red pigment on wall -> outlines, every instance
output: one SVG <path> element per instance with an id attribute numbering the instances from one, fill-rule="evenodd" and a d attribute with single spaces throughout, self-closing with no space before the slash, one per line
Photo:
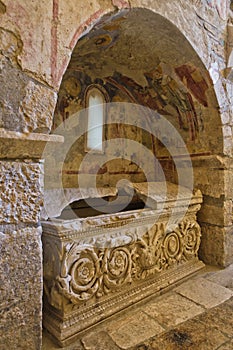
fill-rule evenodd
<path id="1" fill-rule="evenodd" d="M 101 17 L 104 13 L 104 11 L 103 10 L 99 10 L 96 12 L 80 25 L 77 29 L 68 47 L 69 47 L 72 51 L 75 46 L 82 33 L 95 21 Z M 56 80 L 56 85 L 58 85 L 63 75 L 68 64 L 70 58 L 66 57 L 63 61 L 60 69 L 57 75 Z M 55 0 L 53 1 L 57 1 L 59 0 Z"/>
<path id="2" fill-rule="evenodd" d="M 206 92 L 208 89 L 208 85 L 204 78 L 203 78 L 201 73 L 198 69 L 198 68 L 188 65 L 181 65 L 183 66 L 176 67 L 175 70 L 176 73 L 184 84 L 185 84 L 195 97 L 203 106 L 207 107 L 208 105 L 206 94 Z"/>
<path id="3" fill-rule="evenodd" d="M 51 73 L 52 81 L 55 82 L 57 81 L 57 53 L 58 47 L 57 28 L 58 21 L 59 5 L 59 0 L 53 0 L 53 19 L 51 31 Z"/>
<path id="4" fill-rule="evenodd" d="M 129 8 L 131 7 L 129 2 L 124 0 L 112 0 L 113 7 L 114 6 L 115 6 L 119 9 L 125 8 Z"/>

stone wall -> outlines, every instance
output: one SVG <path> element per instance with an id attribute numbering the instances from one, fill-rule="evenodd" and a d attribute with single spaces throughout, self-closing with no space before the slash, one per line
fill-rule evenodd
<path id="1" fill-rule="evenodd" d="M 37 65 L 36 69 L 31 69 L 37 57 L 40 62 L 38 66 L 43 66 L 42 55 L 45 59 L 46 46 L 37 56 L 32 44 L 39 39 L 39 28 L 41 28 L 41 20 L 48 10 L 42 6 L 42 11 L 38 11 L 38 3 L 35 8 L 31 8 L 31 2 L 27 2 L 22 6 L 20 2 L 0 1 L 0 16 L 1 20 L 0 37 L 1 44 L 0 57 L 0 83 L 1 87 L 0 98 L 0 174 L 1 192 L 0 196 L 1 268 L 1 319 L 0 324 L 1 332 L 0 349 L 40 349 L 42 337 L 42 295 L 43 291 L 42 268 L 42 251 L 41 236 L 42 230 L 39 222 L 40 216 L 40 211 L 43 201 L 43 164 L 40 160 L 45 144 L 50 140 L 50 136 L 39 134 L 49 132 L 52 125 L 53 112 L 56 101 L 56 93 L 44 78 L 45 73 L 41 73 Z M 47 35 L 47 28 L 43 27 L 44 31 L 40 38 Z M 31 132 L 37 132 L 36 136 Z"/>
<path id="2" fill-rule="evenodd" d="M 211 108 L 205 116 L 205 122 L 211 135 L 214 126 L 218 134 L 209 136 L 211 153 L 215 149 L 214 164 L 211 157 L 207 159 L 197 159 L 193 162 L 196 184 L 203 191 L 205 207 L 200 217 L 203 229 L 201 253 L 206 262 L 224 266 L 233 261 L 232 250 L 232 161 L 232 75 L 232 38 L 230 0 L 189 0 L 181 0 L 169 2 L 158 0 L 133 0 L 129 2 L 122 0 L 67 1 L 53 0 L 32 1 L 8 0 L 0 0 L 0 6 L 0 48 L 0 113 L 1 143 L 0 148 L 1 190 L 1 246 L 3 289 L 1 305 L 2 349 L 40 349 L 41 335 L 42 280 L 41 273 L 42 254 L 40 239 L 41 229 L 39 223 L 41 201 L 43 196 L 43 167 L 40 161 L 46 141 L 46 137 L 40 133 L 50 133 L 59 88 L 74 48 L 79 38 L 89 31 L 94 24 L 106 14 L 125 8 L 145 8 L 160 15 L 174 25 L 187 40 L 199 57 L 210 78 L 212 89 L 210 98 L 212 102 Z M 212 118 L 214 114 L 218 121 L 216 125 Z M 212 222 L 218 216 L 218 222 Z M 30 134 L 37 133 L 37 137 Z"/>
<path id="3" fill-rule="evenodd" d="M 41 175 L 42 171 L 42 164 L 33 160 L 21 161 L 9 161 L 5 160 L 0 162 L 1 176 L 1 192 L 0 196 L 1 210 L 0 220 L 1 242 L 1 322 L 1 334 L 0 347 L 3 349 L 14 349 L 17 343 L 20 349 L 40 349 L 41 329 L 42 305 L 41 301 L 42 289 L 42 263 L 41 228 L 38 224 L 42 199 L 43 179 Z"/>
<path id="4" fill-rule="evenodd" d="M 0 180 L 1 191 L 0 196 L 0 245 L 1 265 L 0 269 L 1 281 L 1 317 L 0 326 L 1 332 L 0 349 L 40 349 L 42 333 L 42 294 L 43 290 L 42 269 L 42 253 L 40 215 L 41 207 L 43 202 L 44 180 L 44 165 L 40 158 L 46 143 L 50 141 L 60 141 L 56 137 L 47 135 L 31 133 L 27 135 L 17 132 L 0 130 L 0 171 L 1 175 Z"/>

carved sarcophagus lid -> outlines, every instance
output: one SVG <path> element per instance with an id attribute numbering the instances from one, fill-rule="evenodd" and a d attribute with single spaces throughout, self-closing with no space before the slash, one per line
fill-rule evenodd
<path id="1" fill-rule="evenodd" d="M 192 192 L 173 184 L 156 183 L 127 185 L 125 192 L 133 193 L 133 201 L 138 201 L 138 197 L 145 201 L 146 207 L 135 210 L 128 210 L 131 206 L 127 206 L 125 211 L 121 212 L 104 214 L 88 217 L 78 217 L 68 220 L 62 217 L 43 222 L 44 268 L 44 286 L 45 290 L 44 315 L 44 325 L 55 337 L 62 346 L 67 344 L 76 338 L 82 331 L 122 309 L 174 283 L 201 268 L 203 264 L 198 260 L 198 251 L 200 243 L 201 233 L 200 228 L 196 220 L 196 215 L 202 201 L 201 191 Z M 79 212 L 80 206 L 76 205 L 72 209 L 76 216 Z"/>
<path id="2" fill-rule="evenodd" d="M 202 195 L 200 190 L 196 190 L 194 193 L 189 189 L 185 187 L 168 182 L 145 182 L 141 183 L 132 183 L 128 185 L 128 189 L 134 189 L 138 195 L 146 205 L 148 207 L 153 209 L 170 208 L 185 206 L 188 208 L 189 204 L 198 204 L 202 202 Z"/>

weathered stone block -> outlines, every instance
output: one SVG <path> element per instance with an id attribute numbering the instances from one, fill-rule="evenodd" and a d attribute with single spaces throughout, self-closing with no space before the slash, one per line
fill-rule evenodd
<path id="1" fill-rule="evenodd" d="M 0 62 L 3 63 L 3 61 L 7 61 L 8 60 L 13 63 L 19 62 L 19 55 L 22 51 L 23 44 L 19 36 L 18 36 L 10 30 L 5 30 L 2 26 L 0 29 L 1 55 L 0 56 Z"/>
<path id="2" fill-rule="evenodd" d="M 109 334 L 105 331 L 101 331 L 97 333 L 95 332 L 90 332 L 82 338 L 82 342 L 86 350 L 87 349 L 98 349 L 98 348 L 102 350 L 118 350 L 120 349 L 115 343 Z M 84 348 L 80 348 L 80 350 L 82 349 Z M 79 350 L 78 347 L 77 350 Z"/>
<path id="3" fill-rule="evenodd" d="M 232 199 L 233 197 L 233 169 L 231 168 L 227 170 L 225 170 L 225 195 L 227 199 Z"/>
<path id="4" fill-rule="evenodd" d="M 231 126 L 227 125 L 224 125 L 222 128 L 224 137 L 232 137 L 232 131 Z"/>
<path id="5" fill-rule="evenodd" d="M 198 214 L 198 218 L 199 222 L 204 223 L 208 223 L 212 225 L 221 226 L 230 226 L 232 223 L 232 200 L 225 200 L 223 196 L 219 197 L 221 198 L 216 198 L 205 196 L 203 199 L 203 204 L 201 209 Z"/>
<path id="6" fill-rule="evenodd" d="M 21 132 L 35 132 L 48 133 L 52 126 L 53 114 L 56 102 L 56 93 L 51 89 L 46 86 L 32 80 L 28 75 L 21 71 L 19 67 L 12 64 L 0 55 L 0 127 L 10 130 L 13 130 Z"/>
<path id="7" fill-rule="evenodd" d="M 202 224 L 202 238 L 199 253 L 200 258 L 206 263 L 207 263 L 211 265 L 216 265 L 223 266 L 224 264 L 224 236 L 225 234 L 224 229 L 216 226 L 206 224 Z"/>
<path id="8" fill-rule="evenodd" d="M 157 320 L 150 317 L 145 312 L 141 311 L 137 311 L 132 315 L 127 315 L 118 322 L 117 321 L 108 327 L 109 331 L 109 334 L 113 340 L 119 347 L 121 349 L 128 349 L 156 335 L 166 330 L 159 324 Z M 87 344 L 85 338 L 83 338 L 84 344 Z"/>
<path id="9" fill-rule="evenodd" d="M 31 227 L 18 228 L 20 226 L 8 225 L 0 225 L 0 254 L 1 258 L 0 271 L 0 283 L 1 287 L 0 306 L 0 331 L 1 335 L 0 340 L 0 348 L 3 350 L 13 349 L 26 350 L 39 350 L 41 345 L 41 333 L 42 329 L 41 325 L 42 311 L 42 265 L 41 228 Z"/>
<path id="10" fill-rule="evenodd" d="M 0 159 L 40 159 L 44 157 L 47 158 L 50 147 L 48 152 L 44 153 L 45 149 L 48 143 L 58 144 L 63 142 L 63 137 L 58 135 L 52 135 L 37 133 L 21 133 L 4 129 L 0 129 Z M 56 163 L 52 164 L 53 170 L 56 166 Z"/>
<path id="11" fill-rule="evenodd" d="M 232 144 L 232 137 L 228 137 L 224 139 L 224 154 L 231 156 L 232 156 L 233 152 L 232 151 L 233 142 Z"/>
<path id="12" fill-rule="evenodd" d="M 207 280 L 203 278 L 199 277 L 192 281 L 188 281 L 184 283 L 176 289 L 176 292 L 202 306 L 208 309 L 216 306 L 231 298 L 233 296 L 233 292 L 228 289 L 213 282 Z"/>
<path id="13" fill-rule="evenodd" d="M 201 190 L 204 196 L 205 195 L 206 195 L 218 198 L 222 195 L 224 194 L 224 173 L 223 169 L 216 169 L 209 167 L 206 163 L 206 166 L 200 167 L 195 167 L 193 168 L 194 176 L 195 187 Z"/>
<path id="14" fill-rule="evenodd" d="M 228 124 L 232 122 L 232 112 L 231 114 L 228 110 L 227 112 L 223 112 L 221 115 L 221 118 L 223 125 Z"/>
<path id="15" fill-rule="evenodd" d="M 233 260 L 233 253 L 232 255 L 233 249 L 233 227 L 231 226 L 226 230 L 225 247 L 225 265 L 227 266 L 231 264 L 232 264 Z"/>
<path id="16" fill-rule="evenodd" d="M 192 301 L 187 299 L 176 293 L 173 291 L 166 294 L 166 298 L 162 297 L 159 297 L 154 300 L 148 301 L 143 307 L 143 311 L 158 321 L 161 325 L 165 325 L 167 327 L 173 327 L 183 322 L 188 319 L 193 317 L 203 312 L 203 308 L 199 305 L 196 304 Z"/>
<path id="17" fill-rule="evenodd" d="M 42 192 L 43 188 L 42 165 L 41 163 L 30 162 L 2 161 L 0 163 L 0 183 L 1 187 L 0 198 L 0 205 L 1 209 L 0 214 L 0 223 L 38 223 L 40 216 L 40 209 L 42 205 Z"/>
<path id="18" fill-rule="evenodd" d="M 46 133 L 50 131 L 52 126 L 53 116 L 53 112 L 55 107 L 56 101 L 56 96 L 55 92 L 50 89 L 46 87 L 35 83 L 30 80 L 25 87 L 25 95 L 19 106 L 19 114 L 22 120 L 24 127 L 24 131 Z"/>
<path id="19" fill-rule="evenodd" d="M 213 225 L 205 224 L 201 224 L 202 234 L 202 238 L 200 247 L 199 252 L 200 258 L 206 263 L 210 265 L 218 265 L 224 267 L 228 265 L 233 262 L 232 249 L 233 251 L 233 241 L 232 228 L 220 227 Z"/>

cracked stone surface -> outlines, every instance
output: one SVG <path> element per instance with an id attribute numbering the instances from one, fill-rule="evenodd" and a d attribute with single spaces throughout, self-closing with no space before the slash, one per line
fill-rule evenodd
<path id="1" fill-rule="evenodd" d="M 233 290 L 233 265 L 231 265 L 226 268 L 217 272 L 218 273 L 208 273 L 206 276 L 207 279 L 213 282 L 221 285 L 232 290 Z M 229 276 L 232 276 L 230 279 Z"/>
<path id="2" fill-rule="evenodd" d="M 64 350 L 177 350 L 189 349 L 194 350 L 231 350 L 233 347 L 233 301 L 232 290 L 224 286 L 229 286 L 232 279 L 232 270 L 233 266 L 229 266 L 226 270 L 204 269 L 195 276 L 175 287 L 171 290 L 159 296 L 152 297 L 124 310 L 116 315 L 92 328 L 84 334 L 73 344 L 64 348 Z M 43 340 L 43 350 L 55 350 L 60 348 L 53 341 L 46 331 Z"/>
<path id="3" fill-rule="evenodd" d="M 20 350 L 39 349 L 42 335 L 41 329 L 42 307 L 42 292 L 43 288 L 42 281 L 42 267 L 40 263 L 42 259 L 41 234 L 41 227 L 26 227 L 9 225 L 0 225 L 0 254 L 1 258 L 0 271 L 0 339 L 0 350 L 16 349 Z M 27 256 L 27 260 L 21 258 Z"/>
<path id="4" fill-rule="evenodd" d="M 136 311 L 133 315 L 127 316 L 127 314 L 117 322 L 112 324 L 113 325 L 107 327 L 110 335 L 117 345 L 122 349 L 126 349 L 139 343 L 146 339 L 150 338 L 150 337 L 160 333 L 164 331 L 164 328 L 154 319 L 147 315 L 141 311 Z"/>
<path id="5" fill-rule="evenodd" d="M 205 310 L 201 306 L 197 305 L 193 302 L 182 296 L 173 292 L 167 294 L 166 297 L 162 296 L 156 300 L 150 302 L 144 307 L 144 311 L 159 322 L 167 327 L 171 327 L 187 320 L 191 317 L 193 317 L 203 312 Z"/>
<path id="6" fill-rule="evenodd" d="M 85 350 L 94 350 L 92 349 L 99 350 L 117 350 L 121 349 L 117 346 L 109 335 L 109 334 L 103 331 L 101 331 L 101 332 L 88 335 L 82 339 L 83 347 L 84 345 Z"/>
<path id="7" fill-rule="evenodd" d="M 21 222 L 26 223 L 34 223 L 38 222 L 40 215 L 40 210 L 42 203 L 42 193 L 43 179 L 41 175 L 42 171 L 42 164 L 34 162 L 18 162 L 16 161 L 10 162 L 0 161 L 0 167 L 1 175 L 0 181 L 1 187 L 0 200 L 1 206 L 0 223 L 17 223 Z"/>
<path id="8" fill-rule="evenodd" d="M 230 290 L 217 284 L 202 278 L 199 278 L 194 280 L 186 282 L 176 289 L 176 293 L 177 292 L 182 295 L 207 308 L 213 307 L 225 301 L 233 296 L 233 292 Z"/>
<path id="9" fill-rule="evenodd" d="M 214 308 L 207 311 L 201 315 L 197 316 L 162 334 L 157 337 L 153 337 L 148 341 L 130 349 L 131 350 L 162 350 L 193 349 L 197 350 L 229 349 L 232 344 L 233 332 L 232 323 L 233 297 L 230 300 Z M 227 325 L 228 330 L 224 329 Z"/>

